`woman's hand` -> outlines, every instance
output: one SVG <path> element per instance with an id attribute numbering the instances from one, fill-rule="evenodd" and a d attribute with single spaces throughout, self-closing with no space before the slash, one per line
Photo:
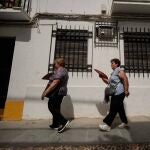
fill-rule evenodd
<path id="1" fill-rule="evenodd" d="M 45 91 L 42 93 L 41 100 L 44 100 L 45 95 L 46 97 L 46 92 Z"/>
<path id="2" fill-rule="evenodd" d="M 53 91 L 58 85 L 60 82 L 60 80 L 58 79 L 56 80 L 54 80 L 45 90 L 42 94 L 41 99 L 42 100 L 44 100 L 44 97 L 46 97 L 46 95 Z"/>
<path id="3" fill-rule="evenodd" d="M 101 79 L 103 77 L 100 73 L 99 76 Z"/>
<path id="4" fill-rule="evenodd" d="M 102 77 L 101 79 L 102 79 L 105 84 L 108 84 L 108 79 Z"/>
<path id="5" fill-rule="evenodd" d="M 130 94 L 128 88 L 129 90 L 129 84 L 128 79 L 124 71 L 120 71 L 119 74 L 118 74 L 120 78 L 123 82 L 124 87 L 125 91 L 125 95 L 127 98 Z"/>
<path id="6" fill-rule="evenodd" d="M 125 95 L 127 98 L 130 94 L 129 91 L 125 91 Z"/>

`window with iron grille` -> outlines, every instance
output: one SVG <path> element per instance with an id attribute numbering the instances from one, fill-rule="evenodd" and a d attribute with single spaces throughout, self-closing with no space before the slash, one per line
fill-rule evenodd
<path id="1" fill-rule="evenodd" d="M 0 4 L 3 9 L 3 7 L 6 8 L 19 7 L 21 6 L 21 0 L 0 0 Z"/>
<path id="2" fill-rule="evenodd" d="M 53 31 L 53 36 L 57 37 L 56 38 L 55 51 L 55 59 L 60 57 L 65 59 L 66 65 L 65 67 L 71 72 L 91 72 L 92 70 L 93 69 L 89 69 L 89 67 L 87 63 L 88 47 L 88 39 L 90 36 L 90 32 L 89 34 L 88 30 L 84 30 L 62 29 L 58 29 L 55 31 Z"/>
<path id="3" fill-rule="evenodd" d="M 95 25 L 95 46 L 117 46 L 118 42 L 118 36 L 117 23 L 115 22 L 110 22 L 105 21 L 101 22 L 96 22 Z"/>
<path id="4" fill-rule="evenodd" d="M 134 33 L 129 32 L 131 33 L 124 33 L 124 48 L 125 64 L 125 68 L 127 72 L 132 73 L 143 73 L 143 76 L 146 72 L 147 73 L 149 77 L 150 69 L 150 33 L 132 32 Z"/>

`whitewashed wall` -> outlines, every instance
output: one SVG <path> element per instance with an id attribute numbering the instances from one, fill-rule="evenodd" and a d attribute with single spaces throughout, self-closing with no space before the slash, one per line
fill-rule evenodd
<path id="1" fill-rule="evenodd" d="M 23 27 L 1 27 L 0 36 L 15 36 L 16 40 L 11 74 L 8 93 L 8 99 L 14 99 L 25 100 L 23 119 L 43 119 L 49 118 L 50 114 L 47 107 L 47 100 L 43 101 L 40 100 L 40 97 L 46 83 L 46 81 L 41 80 L 41 77 L 47 73 L 47 69 L 49 56 L 52 24 L 56 24 L 56 21 L 43 20 L 45 21 L 40 21 L 39 29 L 35 28 Z M 80 74 L 78 77 L 75 73 L 73 77 L 70 72 L 70 77 L 68 86 L 70 98 L 65 98 L 63 106 L 63 113 L 67 116 L 72 117 L 74 114 L 74 117 L 88 117 L 92 118 L 97 117 L 103 117 L 105 107 L 101 103 L 103 100 L 105 84 L 98 78 L 97 74 L 93 70 L 92 77 Z M 150 115 L 150 91 L 150 79 L 146 77 L 144 78 L 141 76 L 140 78 L 131 76 L 129 79 L 130 85 L 130 97 L 125 99 L 127 113 L 129 116 L 144 115 Z M 107 74 L 111 73 L 110 63 L 110 59 L 115 57 L 120 58 L 120 53 L 117 47 L 116 48 L 108 47 L 99 47 L 97 48 L 93 47 L 93 69 L 97 68 L 103 71 Z M 93 26 L 94 28 L 94 23 L 85 22 L 57 21 L 58 25 L 79 26 L 89 26 L 91 30 Z M 133 26 L 137 26 L 140 23 L 124 22 L 119 24 L 120 26 L 132 24 Z M 140 26 L 145 26 L 149 27 L 150 23 L 141 23 Z M 123 41 L 121 41 L 120 44 L 121 52 L 123 53 Z M 88 48 L 89 54 L 92 49 L 92 44 L 89 44 Z"/>
<path id="2" fill-rule="evenodd" d="M 46 84 L 46 81 L 41 80 L 41 77 L 47 73 L 48 64 L 50 47 L 52 24 L 56 24 L 66 26 L 87 27 L 91 30 L 94 28 L 94 22 L 78 22 L 68 21 L 52 20 L 54 21 L 46 20 L 40 20 L 39 24 L 39 28 L 32 28 L 25 26 L 16 26 L 11 27 L 11 26 L 0 27 L 0 36 L 15 36 L 16 38 L 12 68 L 8 92 L 8 99 L 17 99 L 25 101 L 23 117 L 25 119 L 40 119 L 49 118 L 50 114 L 47 107 L 47 100 L 43 101 L 40 100 L 40 97 L 44 88 Z M 96 72 L 92 71 L 92 76 L 87 76 L 85 72 L 82 77 L 82 73 L 77 76 L 76 72 L 72 77 L 72 73 L 69 73 L 70 78 L 69 80 L 68 89 L 69 89 L 68 93 L 71 97 L 66 97 L 62 106 L 63 113 L 69 117 L 103 117 L 104 111 L 104 107 L 99 103 L 103 101 L 105 84 L 98 78 Z M 106 7 L 108 15 L 110 11 L 112 0 L 51 0 L 32 0 L 32 7 L 31 18 L 37 13 L 56 13 L 79 14 L 87 14 L 100 15 L 102 8 Z M 130 116 L 143 115 L 150 115 L 150 110 L 149 112 L 150 104 L 150 81 L 148 77 L 143 78 L 142 76 L 139 78 L 136 76 L 131 75 L 129 79 L 130 85 L 130 97 L 125 100 L 127 114 Z M 109 75 L 111 71 L 110 64 L 110 59 L 115 58 L 113 57 L 121 58 L 123 64 L 124 57 L 123 52 L 124 51 L 123 40 L 120 40 L 120 53 L 118 47 L 93 47 L 93 69 L 95 68 L 99 69 L 103 71 Z M 121 27 L 126 26 L 131 27 L 149 27 L 150 23 L 144 22 L 120 22 L 119 25 Z M 88 61 L 90 64 L 91 58 L 92 42 L 89 38 L 88 49 Z M 55 42 L 53 39 L 53 43 L 52 47 L 54 53 L 54 46 Z"/>
<path id="3" fill-rule="evenodd" d="M 76 14 L 101 14 L 101 10 L 106 7 L 108 15 L 110 13 L 111 3 L 112 5 L 112 0 L 78 0 L 35 0 L 33 1 L 32 2 L 32 11 L 31 16 L 32 16 L 36 13 L 42 12 L 53 13 L 59 13 Z"/>

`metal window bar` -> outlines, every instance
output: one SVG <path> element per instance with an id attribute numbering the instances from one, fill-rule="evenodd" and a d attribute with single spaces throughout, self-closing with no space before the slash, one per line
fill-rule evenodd
<path id="1" fill-rule="evenodd" d="M 75 32 L 75 38 L 74 41 L 75 41 L 73 45 L 73 49 L 77 48 L 76 47 L 77 37 L 77 32 Z M 73 73 L 74 69 L 73 69 L 75 65 L 75 57 L 73 57 L 72 68 L 72 75 L 73 77 Z M 73 56 L 75 56 L 75 51 L 73 51 Z M 75 27 L 75 31 L 76 31 L 76 25 Z"/>
<path id="2" fill-rule="evenodd" d="M 147 63 L 147 73 L 148 71 L 147 77 L 149 77 L 150 70 L 149 69 L 150 63 L 149 65 L 150 57 L 150 53 L 149 55 L 150 51 L 149 53 L 148 49 L 150 45 L 147 39 L 146 45 L 146 49 Z M 148 32 L 150 32 L 149 28 L 148 27 Z M 148 45 L 149 45 L 149 46 L 148 47 Z"/>
<path id="3" fill-rule="evenodd" d="M 135 41 L 136 43 L 137 55 L 137 65 L 136 69 L 137 67 L 138 77 L 140 77 L 139 66 L 139 60 L 138 62 L 139 58 L 139 50 L 138 46 L 137 42 L 138 44 L 138 39 L 136 37 Z M 137 27 L 135 32 L 137 33 L 138 32 L 137 29 Z"/>
<path id="4" fill-rule="evenodd" d="M 68 61 L 67 65 L 68 63 L 68 68 L 72 67 L 70 65 L 70 60 L 71 54 L 70 49 L 71 51 L 72 43 L 70 41 L 68 44 L 68 49 L 67 50 L 68 54 L 68 58 L 67 59 Z M 69 39 L 71 39 L 71 32 L 69 32 L 70 34 L 69 35 Z M 71 31 L 71 26 L 70 24 L 69 30 Z M 72 70 L 71 68 L 70 71 Z"/>
<path id="5" fill-rule="evenodd" d="M 147 77 L 149 77 L 149 72 L 148 68 L 149 70 L 148 65 L 148 60 L 149 62 L 148 55 L 148 44 L 149 44 L 148 40 L 144 39 L 145 45 L 145 52 L 143 56 L 144 58 L 145 69 L 144 70 L 145 72 L 144 73 L 148 72 Z"/>
<path id="6" fill-rule="evenodd" d="M 140 48 L 141 58 L 140 69 L 143 74 L 143 78 L 144 76 L 144 71 L 143 68 L 144 70 L 143 57 L 143 49 L 142 51 L 143 47 L 142 45 L 143 37 L 140 42 Z M 140 34 L 142 32 L 140 27 Z"/>
<path id="7" fill-rule="evenodd" d="M 92 70 L 89 70 L 88 67 L 89 67 L 87 64 L 87 55 L 88 49 L 87 51 L 88 38 L 91 38 L 92 36 L 91 32 L 88 32 L 88 30 L 82 29 L 79 27 L 79 29 L 75 29 L 77 28 L 71 29 L 71 25 L 69 29 L 68 30 L 66 25 L 66 29 L 59 28 L 55 31 L 53 31 L 53 36 L 56 36 L 56 42 L 55 55 L 55 59 L 59 57 L 63 57 L 65 59 L 66 63 L 66 68 L 70 71 L 72 72 L 72 76 L 73 74 L 73 72 L 77 72 L 77 76 L 79 72 L 82 72 L 82 76 L 84 71 L 85 72 L 89 71 L 92 72 Z"/>
<path id="8" fill-rule="evenodd" d="M 77 66 L 79 67 L 78 67 L 77 68 L 77 75 L 78 77 L 79 68 L 80 66 L 79 66 L 79 53 L 80 44 L 78 44 L 77 47 L 78 47 L 77 50 Z M 79 33 L 79 42 L 80 40 L 80 32 Z M 80 31 L 80 26 L 79 25 L 79 29 Z"/>
<path id="9" fill-rule="evenodd" d="M 94 40 L 93 36 L 94 37 L 92 34 L 92 56 L 91 65 L 88 66 L 88 69 L 92 69 L 90 70 L 92 71 L 93 57 L 93 50 Z M 92 26 L 92 33 L 94 33 L 94 28 Z M 91 76 L 92 78 L 92 74 L 91 72 Z M 88 74 L 87 75 L 88 77 Z"/>
<path id="10" fill-rule="evenodd" d="M 134 76 L 135 78 L 135 70 L 134 57 L 134 44 L 135 43 L 131 42 L 131 55 L 132 53 L 131 58 L 131 67 L 132 69 L 130 70 L 133 70 Z M 133 32 L 133 28 L 131 28 L 131 32 Z"/>
<path id="11" fill-rule="evenodd" d="M 51 36 L 50 47 L 49 56 L 48 67 L 48 71 L 49 73 L 51 69 L 49 68 L 51 68 L 50 63 L 50 59 L 52 46 L 52 33 Z M 52 24 L 52 32 L 54 27 Z"/>
<path id="12" fill-rule="evenodd" d="M 150 69 L 150 59 L 149 61 L 150 55 L 150 35 L 149 28 L 147 32 L 145 28 L 140 28 L 138 32 L 138 30 L 136 27 L 134 31 L 132 27 L 130 30 L 130 32 L 128 28 L 125 30 L 123 27 L 124 37 L 124 46 L 125 64 L 125 69 L 129 74 L 134 73 L 134 77 L 138 72 L 138 77 L 140 77 L 141 73 L 144 79 L 146 73 L 148 78 L 149 77 Z"/>
<path id="13" fill-rule="evenodd" d="M 84 68 L 84 64 L 86 63 L 87 65 L 87 62 L 85 62 L 85 57 L 86 59 L 87 55 L 85 56 L 84 57 L 84 53 L 85 52 L 81 53 L 82 64 L 81 62 L 82 71 Z M 87 46 L 86 46 L 88 42 L 86 44 L 84 40 L 82 44 L 81 42 L 81 50 L 82 48 L 83 52 L 86 47 L 87 51 L 88 52 Z M 85 30 L 83 26 L 83 31 L 85 31 Z M 82 78 L 83 76 L 83 71 L 82 72 Z M 87 40 L 88 40 L 88 39 L 87 38 Z"/>
<path id="14" fill-rule="evenodd" d="M 57 41 L 57 37 L 59 39 L 61 38 L 61 35 L 56 35 L 56 40 L 57 44 L 56 42 L 56 47 L 58 42 L 59 42 L 60 47 L 59 45 L 57 48 L 57 53 L 55 53 L 55 58 L 59 58 L 60 56 L 61 51 L 63 50 L 64 52 L 64 57 L 66 57 L 65 52 L 66 52 L 66 48 L 64 44 L 63 46 L 63 42 L 59 40 L 58 41 Z M 64 48 L 62 50 L 61 47 L 62 47 L 64 46 Z M 62 24 L 60 29 L 62 30 Z"/>
<path id="15" fill-rule="evenodd" d="M 55 47 L 56 53 L 55 51 L 54 57 L 55 59 L 61 57 L 60 54 L 63 49 L 64 52 L 65 48 L 65 47 L 61 49 L 61 47 L 65 46 L 66 45 L 62 45 L 62 41 L 58 39 L 61 39 L 61 35 L 56 33 L 56 43 Z M 62 26 L 61 25 L 60 30 L 62 30 Z M 58 33 L 60 32 L 59 30 Z M 63 53 L 65 54 L 65 52 Z M 63 56 L 65 57 L 65 55 Z M 64 59 L 65 59 L 66 58 L 64 58 Z M 54 68 L 53 69 L 54 71 Z"/>

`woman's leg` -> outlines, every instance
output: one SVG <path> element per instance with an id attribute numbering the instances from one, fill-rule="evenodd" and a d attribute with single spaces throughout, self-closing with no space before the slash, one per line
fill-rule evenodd
<path id="1" fill-rule="evenodd" d="M 103 122 L 110 126 L 111 126 L 112 123 L 117 113 L 117 110 L 118 104 L 116 100 L 116 96 L 112 96 L 111 99 L 110 107 L 109 114 L 104 118 Z"/>
<path id="2" fill-rule="evenodd" d="M 55 99 L 54 98 L 50 98 L 48 102 L 48 108 L 52 115 L 52 126 L 58 126 L 59 125 L 57 120 L 57 116 L 55 112 Z"/>
<path id="3" fill-rule="evenodd" d="M 122 122 L 127 124 L 128 122 L 125 111 L 124 107 L 124 103 L 123 103 L 125 96 L 125 94 L 121 94 L 120 97 L 120 105 L 118 111 L 120 118 Z"/>
<path id="4" fill-rule="evenodd" d="M 67 120 L 65 119 L 61 113 L 61 104 L 64 96 L 60 95 L 57 95 L 55 101 L 56 99 L 54 107 L 54 114 L 56 119 L 59 124 L 60 125 L 64 124 Z"/>

